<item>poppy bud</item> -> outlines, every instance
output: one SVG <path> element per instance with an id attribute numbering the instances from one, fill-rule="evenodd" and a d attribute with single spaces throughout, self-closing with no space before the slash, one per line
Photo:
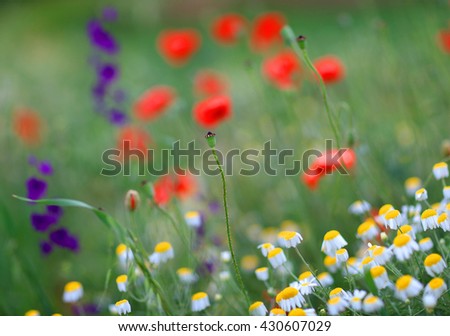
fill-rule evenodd
<path id="1" fill-rule="evenodd" d="M 208 132 L 205 137 L 207 141 L 210 148 L 215 148 L 216 142 L 216 137 L 215 139 L 216 134 L 211 132 Z"/>
<path id="2" fill-rule="evenodd" d="M 126 195 L 125 198 L 125 205 L 128 210 L 131 211 L 131 212 L 136 210 L 140 203 L 140 197 L 138 192 L 134 190 L 129 190 Z"/>

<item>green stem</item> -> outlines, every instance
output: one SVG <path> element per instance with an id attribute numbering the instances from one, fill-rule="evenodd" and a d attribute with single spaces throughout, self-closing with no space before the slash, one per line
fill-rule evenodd
<path id="1" fill-rule="evenodd" d="M 250 299 L 244 285 L 240 271 L 237 263 L 232 243 L 231 229 L 229 221 L 228 205 L 227 200 L 227 192 L 225 176 L 221 165 L 218 158 L 215 148 L 212 148 L 212 152 L 217 164 L 218 168 L 219 168 L 222 181 L 223 195 L 223 199 L 225 214 L 226 225 L 228 245 L 231 255 L 236 277 L 239 284 L 241 290 L 249 306 L 251 303 Z"/>
<path id="2" fill-rule="evenodd" d="M 282 31 L 283 34 L 292 48 L 299 58 L 303 57 L 304 60 L 308 68 L 314 73 L 316 77 L 319 82 L 319 86 L 327 115 L 328 120 L 334 134 L 336 141 L 337 147 L 340 148 L 340 132 L 333 119 L 333 116 L 330 109 L 327 93 L 325 85 L 321 76 L 313 64 L 311 60 L 307 51 L 305 42 L 304 40 L 301 47 L 297 42 L 297 39 L 290 26 L 285 26 Z"/>
<path id="3" fill-rule="evenodd" d="M 308 263 L 299 250 L 297 246 L 296 245 L 294 249 L 302 261 L 306 266 L 313 276 L 315 278 L 322 289 L 324 289 L 323 285 L 320 282 L 317 278 L 317 277 L 315 273 Z"/>

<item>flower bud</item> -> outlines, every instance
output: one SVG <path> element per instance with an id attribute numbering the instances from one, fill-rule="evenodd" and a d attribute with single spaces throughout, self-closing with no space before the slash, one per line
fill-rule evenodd
<path id="1" fill-rule="evenodd" d="M 126 195 L 125 198 L 125 207 L 131 212 L 136 210 L 140 203 L 140 197 L 138 192 L 134 190 L 129 190 Z"/>
<path id="2" fill-rule="evenodd" d="M 205 137 L 207 141 L 210 148 L 215 148 L 216 142 L 216 137 L 215 139 L 216 134 L 211 132 L 208 132 Z"/>

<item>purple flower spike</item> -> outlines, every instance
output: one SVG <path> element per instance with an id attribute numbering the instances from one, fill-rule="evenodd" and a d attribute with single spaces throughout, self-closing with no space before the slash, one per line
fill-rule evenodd
<path id="1" fill-rule="evenodd" d="M 55 205 L 48 205 L 46 208 L 48 214 L 53 216 L 57 218 L 58 220 L 63 214 L 63 208 L 59 206 Z"/>
<path id="2" fill-rule="evenodd" d="M 115 125 L 120 126 L 124 125 L 127 121 L 127 117 L 122 111 L 115 109 L 111 109 L 109 115 L 110 122 Z"/>
<path id="3" fill-rule="evenodd" d="M 44 214 L 32 213 L 30 217 L 31 222 L 33 227 L 36 231 L 42 232 L 46 231 L 49 227 L 57 222 L 57 217 L 53 216 L 54 215 Z"/>
<path id="4" fill-rule="evenodd" d="M 44 181 L 34 177 L 30 177 L 26 182 L 27 192 L 27 196 L 28 198 L 33 200 L 37 200 L 43 197 L 45 194 L 47 190 L 47 183 Z"/>
<path id="5" fill-rule="evenodd" d="M 111 7 L 105 7 L 103 10 L 102 14 L 102 18 L 106 21 L 112 22 L 113 21 L 117 20 L 118 15 L 117 10 L 113 7 L 109 6 Z"/>
<path id="6" fill-rule="evenodd" d="M 99 77 L 101 82 L 104 83 L 111 83 L 117 79 L 119 74 L 118 75 L 118 70 L 116 66 L 113 64 L 108 63 L 99 67 Z"/>
<path id="7" fill-rule="evenodd" d="M 113 36 L 103 29 L 103 28 L 99 22 L 93 19 L 88 25 L 88 34 L 90 38 L 91 44 L 101 50 L 109 54 L 114 54 L 118 52 L 119 48 Z"/>
<path id="8" fill-rule="evenodd" d="M 60 228 L 51 232 L 49 236 L 50 240 L 55 244 L 63 248 L 65 248 L 73 251 L 76 252 L 79 250 L 79 244 L 78 239 L 74 236 L 71 235 L 66 228 Z"/>
<path id="9" fill-rule="evenodd" d="M 38 170 L 42 173 L 40 174 L 47 175 L 52 175 L 53 173 L 53 168 L 50 162 L 48 161 L 41 161 L 38 167 Z"/>
<path id="10" fill-rule="evenodd" d="M 40 243 L 40 247 L 42 254 L 47 255 L 48 255 L 53 251 L 53 247 L 52 246 L 49 242 L 44 241 Z"/>

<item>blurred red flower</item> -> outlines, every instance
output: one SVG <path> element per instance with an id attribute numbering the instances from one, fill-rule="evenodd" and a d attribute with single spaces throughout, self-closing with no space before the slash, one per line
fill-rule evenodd
<path id="1" fill-rule="evenodd" d="M 263 75 L 274 85 L 280 89 L 291 89 L 299 85 L 301 67 L 297 57 L 292 51 L 283 51 L 273 56 L 266 59 L 263 64 L 262 69 Z"/>
<path id="2" fill-rule="evenodd" d="M 448 28 L 447 30 L 443 30 L 439 31 L 437 36 L 439 45 L 446 53 L 450 53 L 450 31 Z"/>
<path id="3" fill-rule="evenodd" d="M 194 89 L 197 94 L 201 96 L 209 96 L 221 94 L 227 91 L 228 84 L 224 76 L 221 74 L 212 70 L 200 70 L 196 75 L 194 79 Z"/>
<path id="4" fill-rule="evenodd" d="M 154 199 L 155 203 L 160 206 L 163 206 L 168 203 L 171 199 L 173 195 L 173 191 L 174 185 L 172 180 L 169 175 L 167 175 L 160 177 L 153 185 Z"/>
<path id="5" fill-rule="evenodd" d="M 184 65 L 199 48 L 201 43 L 201 36 L 195 29 L 179 29 L 177 30 L 165 30 L 160 33 L 157 39 L 157 47 L 160 53 L 165 59 L 169 63 L 176 66 L 180 66 Z"/>
<path id="6" fill-rule="evenodd" d="M 230 45 L 236 43 L 247 27 L 247 23 L 245 18 L 238 14 L 232 13 L 228 13 L 230 14 L 225 14 L 219 17 L 213 22 L 212 29 L 212 35 L 215 40 L 220 43 Z"/>
<path id="7" fill-rule="evenodd" d="M 141 152 L 144 158 L 147 158 L 148 152 L 149 147 L 151 142 L 151 138 L 146 131 L 138 127 L 134 126 L 126 126 L 121 128 L 119 133 L 117 142 L 117 146 L 120 152 L 119 156 L 122 161 L 128 162 L 132 156 L 137 159 Z"/>
<path id="8" fill-rule="evenodd" d="M 42 122 L 40 117 L 38 113 L 28 108 L 21 108 L 14 111 L 13 118 L 13 128 L 15 133 L 19 139 L 23 141 L 27 145 L 37 145 L 41 142 L 42 136 Z"/>
<path id="9" fill-rule="evenodd" d="M 180 171 L 175 175 L 174 180 L 174 192 L 177 197 L 181 199 L 185 199 L 194 194 L 197 189 L 197 186 L 195 178 L 190 174 L 189 173 L 184 171 Z"/>
<path id="10" fill-rule="evenodd" d="M 318 59 L 313 63 L 315 67 L 321 76 L 325 84 L 329 84 L 337 82 L 343 79 L 345 74 L 345 70 L 343 65 L 339 58 L 335 56 L 325 56 Z"/>
<path id="11" fill-rule="evenodd" d="M 141 120 L 146 121 L 154 119 L 159 116 L 172 105 L 175 99 L 175 90 L 170 87 L 160 85 L 162 86 L 155 86 L 151 88 L 142 94 L 137 100 L 134 105 L 134 112 L 136 117 Z"/>
<path id="12" fill-rule="evenodd" d="M 353 149 L 349 148 L 344 148 L 339 150 L 337 149 L 330 150 L 316 158 L 307 170 L 303 174 L 301 178 L 306 185 L 309 189 L 313 190 L 317 187 L 320 180 L 323 176 L 331 173 L 336 170 L 343 168 L 348 171 L 352 170 L 355 166 L 357 161 L 356 154 Z"/>
<path id="13" fill-rule="evenodd" d="M 265 51 L 274 45 L 282 43 L 281 30 L 285 24 L 285 19 L 283 15 L 279 13 L 275 12 L 271 12 L 260 15 L 256 18 L 253 24 L 250 40 L 251 46 L 254 51 L 262 52 Z"/>
<path id="14" fill-rule="evenodd" d="M 231 100 L 228 96 L 224 95 L 217 96 L 211 97 L 200 102 L 195 105 L 193 110 L 194 118 L 200 125 L 206 128 L 212 128 L 218 126 L 218 124 L 231 117 L 232 113 Z"/>

